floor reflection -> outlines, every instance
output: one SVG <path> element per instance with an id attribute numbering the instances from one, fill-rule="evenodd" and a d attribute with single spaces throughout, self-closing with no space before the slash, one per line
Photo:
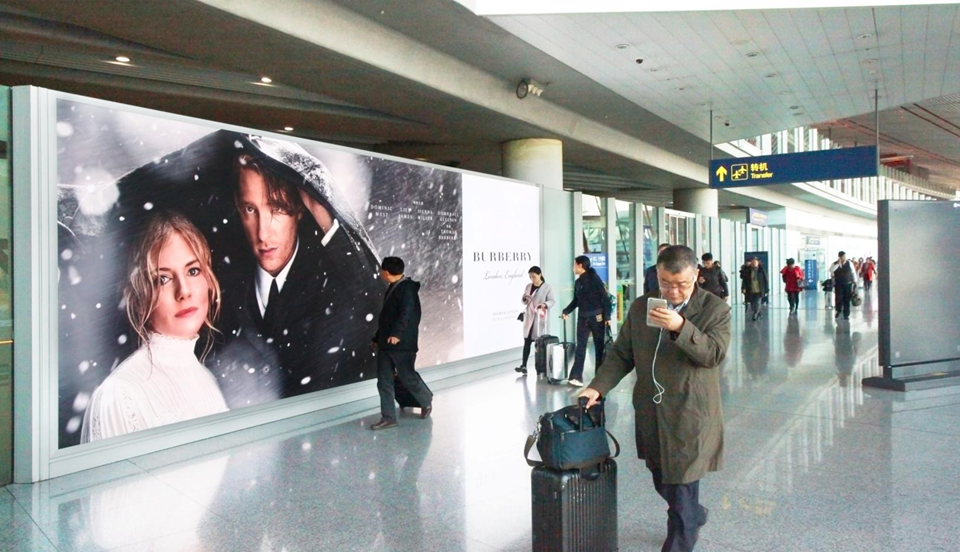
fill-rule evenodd
<path id="1" fill-rule="evenodd" d="M 486 377 L 437 390 L 434 415 L 427 421 L 405 414 L 398 429 L 375 433 L 366 427 L 379 416 L 372 410 L 321 425 L 309 416 L 31 486 L 17 485 L 0 491 L 17 500 L 0 509 L 0 549 L 51 550 L 27 545 L 45 534 L 59 550 L 146 550 L 258 552 L 357 551 L 517 552 L 531 549 L 529 470 L 520 453 L 540 414 L 574 403 L 577 389 L 515 375 L 510 364 Z M 704 479 L 700 495 L 711 510 L 711 523 L 702 530 L 702 550 L 790 552 L 812 550 L 960 550 L 960 523 L 954 514 L 960 503 L 960 465 L 954 460 L 960 445 L 960 389 L 904 395 L 861 387 L 861 378 L 879 374 L 875 289 L 847 321 L 836 321 L 819 293 L 804 294 L 798 314 L 789 316 L 785 302 L 774 298 L 759 321 L 752 321 L 734 304 L 732 341 L 721 375 L 725 420 L 725 469 Z M 635 458 L 631 375 L 608 396 L 608 427 L 624 447 L 619 462 L 620 549 L 657 550 L 665 532 L 662 500 L 653 492 L 645 466 Z M 593 375 L 592 361 L 587 362 L 586 379 Z"/>

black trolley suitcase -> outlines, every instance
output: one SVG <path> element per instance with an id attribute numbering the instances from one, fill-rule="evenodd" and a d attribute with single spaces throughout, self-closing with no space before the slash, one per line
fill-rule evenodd
<path id="1" fill-rule="evenodd" d="M 406 408 L 424 408 L 402 384 L 397 374 L 394 372 L 394 381 L 395 399 L 402 410 Z M 416 376 L 423 382 L 422 378 L 418 372 L 415 372 Z"/>
<path id="2" fill-rule="evenodd" d="M 533 552 L 617 552 L 618 546 L 617 466 L 613 458 L 607 457 L 601 464 L 581 469 L 557 470 L 541 465 L 534 467 L 531 476 L 532 500 L 532 530 Z M 605 427 L 605 409 L 600 405 L 600 427 Z M 585 414 L 585 398 L 579 402 L 581 420 Z M 578 420 L 578 431 L 583 431 L 583 422 Z M 526 455 L 535 436 L 528 440 Z"/>
<path id="3" fill-rule="evenodd" d="M 532 489 L 533 552 L 616 552 L 618 548 L 617 487 L 616 482 L 617 465 L 614 459 L 608 459 L 599 467 L 598 474 L 589 474 L 587 470 L 571 470 L 557 471 L 542 466 L 533 469 L 531 477 Z"/>

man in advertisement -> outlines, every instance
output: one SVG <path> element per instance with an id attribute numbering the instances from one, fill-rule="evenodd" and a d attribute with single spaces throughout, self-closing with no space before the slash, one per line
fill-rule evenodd
<path id="1" fill-rule="evenodd" d="M 655 490 L 668 504 L 667 536 L 661 550 L 665 552 L 688 552 L 694 550 L 701 527 L 707 523 L 708 511 L 699 502 L 699 482 L 707 473 L 721 470 L 724 443 L 721 398 L 721 369 L 731 338 L 731 310 L 723 300 L 697 286 L 697 258 L 692 250 L 684 246 L 672 246 L 658 256 L 659 290 L 649 292 L 634 302 L 612 350 L 608 352 L 594 379 L 579 396 L 588 398 L 588 409 L 609 393 L 631 372 L 637 371 L 633 394 L 638 457 L 644 460 L 651 473 Z M 648 300 L 659 297 L 666 299 L 666 307 L 648 308 Z"/>
<path id="2" fill-rule="evenodd" d="M 562 318 L 567 321 L 571 312 L 578 309 L 576 348 L 575 359 L 568 381 L 571 386 L 582 387 L 583 374 L 587 342 L 592 333 L 594 341 L 596 366 L 602 365 L 604 354 L 604 343 L 605 327 L 610 324 L 612 306 L 603 281 L 592 267 L 588 256 L 580 256 L 575 259 L 573 270 L 578 277 L 575 283 L 573 299 L 563 311 Z"/>
<path id="3" fill-rule="evenodd" d="M 236 157 L 234 167 L 235 186 L 233 200 L 254 262 L 238 271 L 230 287 L 237 291 L 224 301 L 226 316 L 222 331 L 227 339 L 225 350 L 234 347 L 233 355 L 252 355 L 243 360 L 249 373 L 256 374 L 257 392 L 268 387 L 279 387 L 283 398 L 356 381 L 373 372 L 374 360 L 366 344 L 370 324 L 377 313 L 375 298 L 380 288 L 371 267 L 364 267 L 363 256 L 347 238 L 337 218 L 302 187 L 269 165 L 269 160 L 245 153 Z M 314 159 L 322 176 L 330 177 L 324 168 Z M 233 375 L 235 379 L 244 377 L 242 373 Z"/>
<path id="4" fill-rule="evenodd" d="M 381 277 L 389 286 L 384 297 L 383 307 L 378 320 L 377 332 L 371 340 L 371 347 L 377 351 L 377 361 L 378 389 L 381 401 L 381 420 L 371 426 L 371 430 L 377 431 L 398 426 L 395 399 L 395 378 L 421 407 L 420 418 L 425 419 L 431 415 L 433 394 L 415 370 L 416 359 L 419 348 L 419 326 L 421 318 L 421 306 L 419 297 L 420 283 L 404 276 L 405 266 L 403 260 L 397 257 L 386 257 L 381 264 Z"/>

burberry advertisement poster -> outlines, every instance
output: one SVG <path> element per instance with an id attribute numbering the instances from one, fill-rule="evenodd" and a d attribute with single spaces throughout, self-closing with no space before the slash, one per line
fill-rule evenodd
<path id="1" fill-rule="evenodd" d="M 464 335 L 463 174 L 278 135 L 264 136 L 94 103 L 58 99 L 56 104 L 58 241 L 59 447 L 63 448 L 375 378 L 375 358 L 370 346 L 385 288 L 379 277 L 379 260 L 392 255 L 405 259 L 407 276 L 420 282 L 423 313 L 418 368 L 447 363 L 469 357 Z M 496 213 L 477 213 L 471 216 L 495 218 Z"/>

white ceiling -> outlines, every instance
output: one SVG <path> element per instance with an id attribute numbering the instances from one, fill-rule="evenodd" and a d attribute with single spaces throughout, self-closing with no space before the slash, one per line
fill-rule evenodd
<path id="1" fill-rule="evenodd" d="M 709 110 L 714 109 L 714 143 L 873 112 L 874 87 L 879 87 L 880 110 L 960 92 L 960 6 L 954 5 L 665 13 L 628 13 L 492 16 L 491 20 L 511 33 L 640 106 L 702 138 L 710 138 Z M 645 60 L 639 65 L 634 61 L 641 56 Z"/>

